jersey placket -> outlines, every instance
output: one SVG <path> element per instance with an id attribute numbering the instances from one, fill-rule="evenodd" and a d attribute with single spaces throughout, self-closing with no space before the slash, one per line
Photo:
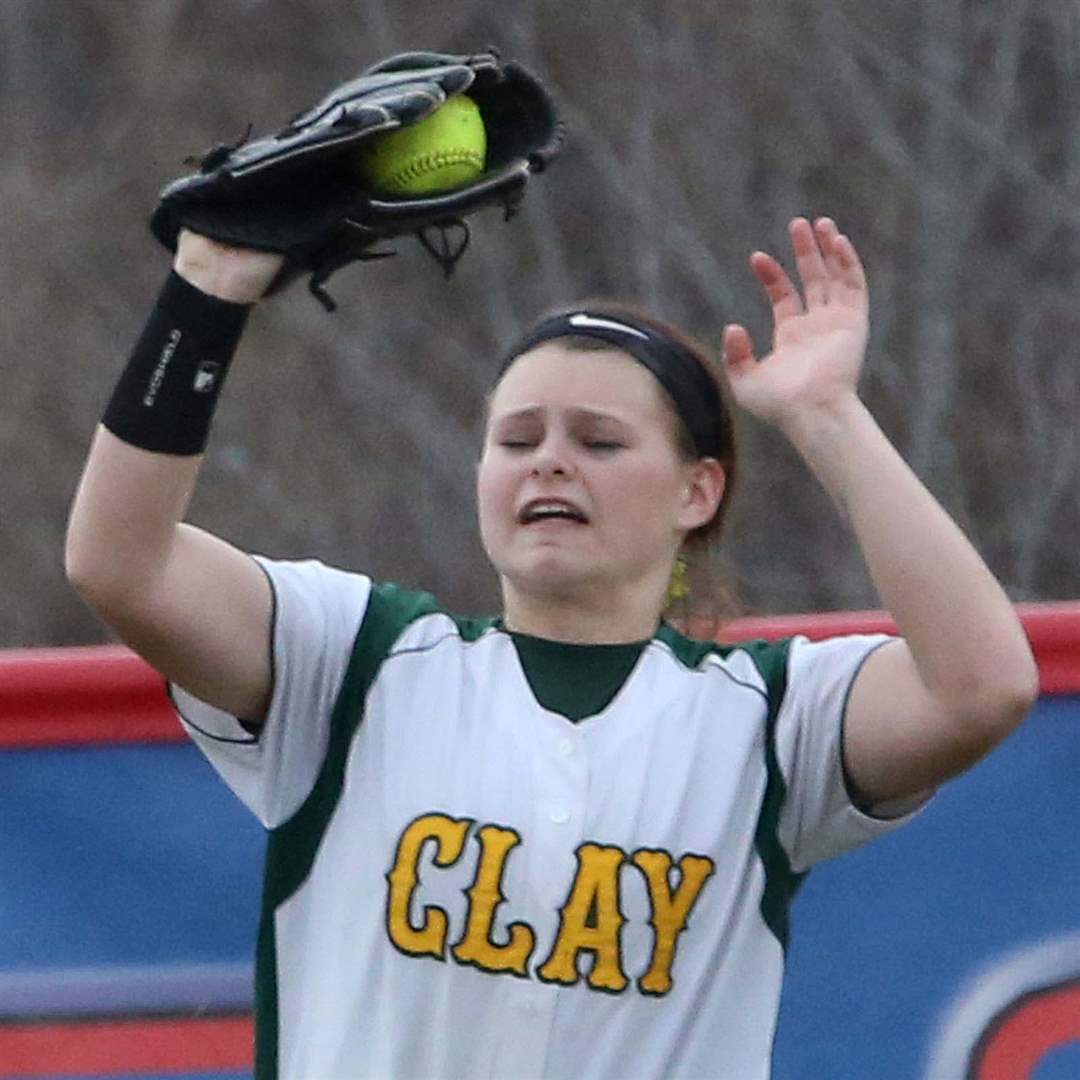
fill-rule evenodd
<path id="1" fill-rule="evenodd" d="M 551 953 L 559 927 L 558 915 L 567 900 L 576 865 L 575 852 L 584 839 L 589 781 L 586 742 L 580 730 L 565 718 L 541 708 L 529 694 L 528 708 L 539 745 L 533 759 L 535 799 L 525 863 L 526 883 L 524 918 L 535 928 L 547 927 L 548 933 L 540 933 L 530 964 L 529 979 L 512 980 L 505 998 L 505 1019 L 492 1075 L 523 1077 L 544 1075 L 557 1006 L 567 989 L 543 980 L 538 973 Z"/>

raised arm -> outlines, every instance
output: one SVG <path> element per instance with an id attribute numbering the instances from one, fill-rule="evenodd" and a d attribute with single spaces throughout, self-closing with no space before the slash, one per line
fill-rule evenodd
<path id="1" fill-rule="evenodd" d="M 756 251 L 750 262 L 773 307 L 774 350 L 757 361 L 746 329 L 736 324 L 725 329 L 725 359 L 733 396 L 743 407 L 782 430 L 829 493 L 852 528 L 879 596 L 898 626 L 902 640 L 878 650 L 864 664 L 852 688 L 845 722 L 844 755 L 849 775 L 862 801 L 873 805 L 923 793 L 972 765 L 1019 724 L 1037 696 L 1037 670 L 1023 630 L 1007 597 L 967 539 L 895 451 L 857 395 L 856 386 L 867 342 L 868 300 L 864 272 L 854 248 L 830 220 L 794 220 L 790 231 L 804 297 L 772 256 Z"/>
<path id="2" fill-rule="evenodd" d="M 178 243 L 174 271 L 182 281 L 169 281 L 141 339 L 102 424 L 95 435 L 70 515 L 65 558 L 67 575 L 74 587 L 116 634 L 164 675 L 206 701 L 247 720 L 263 716 L 272 687 L 271 640 L 272 595 L 266 576 L 250 557 L 216 537 L 183 522 L 202 461 L 197 429 L 209 419 L 200 413 L 208 404 L 192 394 L 192 380 L 198 380 L 198 395 L 211 392 L 228 359 L 249 307 L 261 296 L 282 263 L 279 256 L 230 248 L 185 230 Z"/>

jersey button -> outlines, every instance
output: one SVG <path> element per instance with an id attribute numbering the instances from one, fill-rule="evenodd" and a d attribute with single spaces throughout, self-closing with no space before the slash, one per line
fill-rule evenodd
<path id="1" fill-rule="evenodd" d="M 554 823 L 559 824 L 563 824 L 569 821 L 570 815 L 568 811 L 562 807 L 555 807 L 550 810 L 550 820 Z"/>
<path id="2" fill-rule="evenodd" d="M 572 741 L 568 738 L 561 738 L 557 745 L 557 750 L 560 755 L 564 757 L 570 757 L 574 751 L 574 746 Z"/>

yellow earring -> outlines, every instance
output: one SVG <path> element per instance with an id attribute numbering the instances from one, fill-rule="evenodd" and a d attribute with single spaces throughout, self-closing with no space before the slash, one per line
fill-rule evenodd
<path id="1" fill-rule="evenodd" d="M 683 555 L 679 555 L 675 561 L 668 587 L 667 596 L 667 602 L 671 603 L 687 599 L 690 593 L 688 578 L 688 567 L 687 560 Z"/>

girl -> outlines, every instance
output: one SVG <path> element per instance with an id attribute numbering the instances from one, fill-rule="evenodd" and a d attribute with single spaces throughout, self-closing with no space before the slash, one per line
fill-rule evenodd
<path id="1" fill-rule="evenodd" d="M 830 219 L 790 224 L 801 294 L 773 257 L 757 251 L 750 263 L 773 308 L 774 348 L 759 360 L 743 327 L 723 331 L 723 374 L 676 329 L 620 308 L 574 308 L 540 322 L 510 351 L 491 394 L 477 484 L 481 538 L 502 586 L 502 616 L 467 620 L 444 611 L 433 598 L 318 564 L 253 558 L 182 521 L 201 461 L 216 392 L 248 311 L 278 271 L 277 256 L 234 250 L 184 232 L 172 273 L 98 430 L 71 516 L 66 563 L 71 581 L 113 629 L 166 676 L 187 730 L 270 833 L 256 975 L 257 1073 L 260 1077 L 768 1077 L 791 895 L 809 866 L 898 826 L 943 782 L 977 761 L 1020 722 L 1038 693 L 1035 663 L 1011 605 L 974 550 L 890 446 L 855 392 L 867 342 L 868 292 L 856 250 Z M 721 379 L 738 405 L 782 430 L 844 514 L 900 635 L 722 645 L 686 637 L 662 617 L 674 565 L 715 534 L 733 481 L 734 449 Z"/>

